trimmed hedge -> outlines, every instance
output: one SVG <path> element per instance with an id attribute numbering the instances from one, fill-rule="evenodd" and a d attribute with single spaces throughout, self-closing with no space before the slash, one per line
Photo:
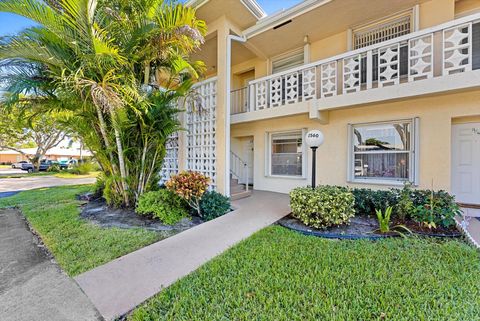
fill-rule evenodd
<path id="1" fill-rule="evenodd" d="M 392 219 L 407 220 L 413 220 L 418 223 L 433 226 L 451 227 L 454 223 L 454 217 L 460 213 L 454 197 L 444 190 L 437 191 L 414 189 L 407 183 L 403 189 L 375 190 L 364 188 L 349 189 L 341 186 L 319 186 L 314 191 L 307 187 L 296 188 L 290 194 L 292 211 L 293 215 L 307 225 L 318 228 L 323 228 L 348 223 L 353 208 L 354 215 L 366 215 L 376 217 L 376 210 L 384 211 L 389 207 L 393 207 Z M 350 203 L 344 198 L 339 195 L 353 195 L 354 202 Z M 346 206 L 350 206 L 347 211 Z"/>
<path id="2" fill-rule="evenodd" d="M 351 190 L 351 191 L 355 198 L 355 211 L 356 215 L 369 215 L 376 216 L 376 210 L 380 210 L 384 211 L 388 207 L 393 207 L 398 201 L 398 194 L 390 190 L 374 190 L 363 188 L 356 188 Z"/>
<path id="3" fill-rule="evenodd" d="M 439 191 L 412 189 L 410 185 L 406 184 L 403 189 L 378 190 L 364 189 L 353 189 L 352 192 L 355 197 L 355 211 L 356 215 L 375 215 L 375 210 L 380 210 L 384 211 L 388 207 L 393 207 L 393 216 L 401 220 L 412 219 L 419 223 L 433 223 L 437 226 L 450 227 L 455 224 L 454 217 L 459 214 L 459 208 L 455 201 L 455 198 L 447 192 L 442 190 Z"/>
<path id="4" fill-rule="evenodd" d="M 174 193 L 166 189 L 162 189 L 157 191 L 148 192 L 140 196 L 136 209 L 136 213 L 142 215 L 150 215 L 161 220 L 164 224 L 173 225 L 183 218 L 188 216 L 188 212 L 182 199 Z"/>
<path id="5" fill-rule="evenodd" d="M 355 201 L 353 194 L 345 188 L 329 186 L 321 186 L 314 189 L 307 187 L 302 187 L 296 188 L 290 192 L 292 215 L 301 221 L 306 225 L 316 228 L 324 228 L 341 225 L 349 222 L 350 218 L 355 215 L 354 205 Z"/>

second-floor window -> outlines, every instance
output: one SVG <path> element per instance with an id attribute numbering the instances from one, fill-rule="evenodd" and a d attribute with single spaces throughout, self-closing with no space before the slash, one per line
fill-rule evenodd
<path id="1" fill-rule="evenodd" d="M 305 60 L 304 55 L 304 49 L 302 48 L 300 49 L 281 56 L 272 59 L 272 74 L 278 73 L 283 71 L 303 65 Z"/>
<path id="2" fill-rule="evenodd" d="M 395 15 L 377 22 L 372 23 L 353 29 L 353 49 L 358 49 L 386 41 L 411 33 L 414 29 L 413 20 L 413 9 Z M 408 73 L 408 46 L 406 42 L 400 44 L 400 65 L 399 67 L 401 76 L 406 76 Z M 372 79 L 374 82 L 378 80 L 378 53 L 374 53 L 373 57 L 372 74 Z M 361 81 L 363 85 L 367 80 L 367 59 L 364 55 L 361 62 Z"/>
<path id="3" fill-rule="evenodd" d="M 382 21 L 355 28 L 353 31 L 353 49 L 357 49 L 365 47 L 389 40 L 411 33 L 414 29 L 413 24 L 413 10 L 409 10 L 409 11 L 398 14 Z"/>

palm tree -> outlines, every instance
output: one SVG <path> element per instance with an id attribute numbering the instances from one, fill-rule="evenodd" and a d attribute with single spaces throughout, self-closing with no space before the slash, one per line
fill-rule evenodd
<path id="1" fill-rule="evenodd" d="M 107 190 L 111 192 L 110 198 L 116 205 L 131 206 L 142 192 L 150 187 L 155 175 L 151 171 L 145 172 L 147 163 L 154 170 L 160 166 L 165 142 L 170 132 L 179 128 L 173 117 L 176 111 L 172 104 L 179 95 L 185 94 L 193 79 L 198 78 L 203 69 L 203 63 L 189 61 L 188 56 L 203 43 L 206 27 L 203 21 L 196 19 L 194 9 L 179 4 L 155 0 L 51 0 L 42 2 L 38 0 L 0 0 L 0 12 L 14 13 L 33 20 L 38 26 L 29 28 L 12 37 L 5 37 L 0 40 L 0 66 L 4 71 L 1 81 L 5 84 L 10 102 L 19 101 L 21 95 L 49 100 L 45 108 L 69 112 L 68 125 L 79 135 L 96 157 L 107 178 Z M 152 150 L 155 166 L 146 160 Z M 152 90 L 152 86 L 163 86 L 163 91 Z M 141 140 L 133 129 L 141 129 Z M 133 154 L 139 147 L 142 152 Z"/>

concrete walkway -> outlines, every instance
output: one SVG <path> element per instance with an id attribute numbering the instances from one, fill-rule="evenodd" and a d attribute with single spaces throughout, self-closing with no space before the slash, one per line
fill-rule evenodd
<path id="1" fill-rule="evenodd" d="M 74 281 L 64 274 L 57 265 L 52 262 L 45 252 L 38 247 L 38 241 L 30 231 L 22 215 L 16 210 L 0 210 L 0 321 L 81 321 L 102 320 L 100 314 Z"/>
<path id="2" fill-rule="evenodd" d="M 0 178 L 0 194 L 10 192 L 15 192 L 35 189 L 40 188 L 59 186 L 72 185 L 93 184 L 96 180 L 95 178 L 74 178 L 70 179 L 60 178 L 53 176 L 32 176 L 34 177 L 10 178 Z"/>
<path id="3" fill-rule="evenodd" d="M 468 240 L 475 246 L 480 249 L 480 209 L 474 208 L 462 208 L 463 215 L 460 217 L 456 217 L 457 224 L 463 231 Z"/>
<path id="4" fill-rule="evenodd" d="M 76 277 L 76 281 L 91 300 L 106 320 L 111 320 L 128 312 L 152 296 L 194 270 L 240 241 L 248 237 L 259 230 L 270 225 L 286 215 L 290 212 L 288 195 L 268 192 L 255 191 L 251 197 L 239 200 L 232 203 L 236 210 L 215 220 L 203 224 L 134 252 L 80 275 Z"/>

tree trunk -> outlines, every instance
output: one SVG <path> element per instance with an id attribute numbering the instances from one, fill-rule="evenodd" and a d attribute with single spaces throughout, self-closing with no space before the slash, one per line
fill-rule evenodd
<path id="1" fill-rule="evenodd" d="M 118 130 L 117 125 L 113 124 L 114 131 L 117 148 L 118 159 L 121 178 L 122 190 L 124 200 L 124 204 L 127 208 L 130 204 L 128 194 L 127 176 L 123 151 L 123 146 L 121 140 L 120 133 Z M 114 117 L 116 116 L 110 108 L 110 113 L 112 120 L 113 123 L 115 122 Z"/>
<path id="2" fill-rule="evenodd" d="M 118 169 L 116 165 L 115 159 L 113 155 L 109 139 L 106 131 L 106 127 L 105 120 L 103 116 L 102 112 L 99 106 L 95 105 L 96 110 L 99 121 L 99 126 L 100 132 L 104 142 L 105 146 L 108 151 L 109 158 L 112 165 L 112 173 L 115 177 L 118 173 Z M 117 190 L 121 191 L 121 186 L 117 186 Z M 116 181 L 114 179 L 115 183 L 116 185 Z"/>
<path id="3" fill-rule="evenodd" d="M 146 140 L 142 143 L 144 143 L 141 160 L 140 172 L 138 180 L 137 193 L 136 198 L 138 199 L 140 196 L 144 191 L 145 184 L 144 180 L 146 176 L 145 162 L 146 160 L 147 148 L 148 140 Z"/>

